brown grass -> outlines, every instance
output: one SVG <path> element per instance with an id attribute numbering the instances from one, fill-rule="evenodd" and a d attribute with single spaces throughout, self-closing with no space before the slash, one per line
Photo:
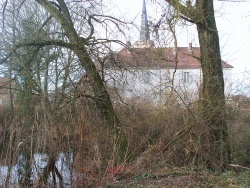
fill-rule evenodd
<path id="1" fill-rule="evenodd" d="M 207 131 L 199 120 L 194 118 L 196 111 L 195 105 L 190 105 L 188 109 L 177 102 L 172 101 L 162 106 L 156 106 L 152 104 L 132 101 L 128 102 L 127 104 L 119 103 L 114 106 L 124 128 L 125 134 L 129 142 L 128 151 L 128 160 L 121 161 L 121 163 L 117 164 L 115 149 L 113 144 L 109 137 L 109 133 L 99 117 L 94 105 L 87 100 L 82 100 L 74 108 L 66 106 L 55 114 L 50 114 L 40 109 L 35 112 L 31 122 L 26 126 L 20 112 L 16 110 L 15 121 L 11 119 L 6 111 L 2 111 L 0 122 L 1 145 L 2 151 L 1 158 L 2 164 L 13 165 L 16 163 L 17 156 L 23 151 L 31 153 L 46 153 L 52 156 L 57 155 L 61 152 L 73 152 L 74 160 L 70 167 L 74 173 L 74 184 L 78 184 L 84 186 L 94 186 L 108 185 L 116 178 L 135 176 L 147 172 L 156 172 L 160 173 L 166 169 L 185 166 L 187 168 L 200 170 L 201 166 L 197 166 L 197 155 L 204 152 L 199 142 L 199 137 Z M 250 115 L 250 110 L 230 106 L 228 112 L 229 132 L 232 151 L 233 163 L 247 167 L 249 167 L 250 163 L 249 159 L 250 153 L 250 131 L 249 127 Z"/>

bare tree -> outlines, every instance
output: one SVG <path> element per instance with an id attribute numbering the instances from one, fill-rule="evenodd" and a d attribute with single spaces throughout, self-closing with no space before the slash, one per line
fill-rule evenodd
<path id="1" fill-rule="evenodd" d="M 61 40 L 43 39 L 27 42 L 20 43 L 16 45 L 14 51 L 21 47 L 28 46 L 35 46 L 41 48 L 48 45 L 52 45 L 64 47 L 71 49 L 77 56 L 81 64 L 85 71 L 93 91 L 94 95 L 92 98 L 95 101 L 96 105 L 100 112 L 102 117 L 105 121 L 109 128 L 111 136 L 117 145 L 121 152 L 120 154 L 124 157 L 126 152 L 127 147 L 126 140 L 122 135 L 122 128 L 119 120 L 113 108 L 109 95 L 107 91 L 96 67 L 90 55 L 87 46 L 89 46 L 99 42 L 94 39 L 93 35 L 95 31 L 93 24 L 93 20 L 99 20 L 95 17 L 101 17 L 101 15 L 95 15 L 90 12 L 85 12 L 85 17 L 88 29 L 85 31 L 90 33 L 85 37 L 80 36 L 79 32 L 75 28 L 75 24 L 72 20 L 72 16 L 70 12 L 74 10 L 73 8 L 69 9 L 68 6 L 74 6 L 74 2 L 59 0 L 57 2 L 53 2 L 45 0 L 36 0 L 42 7 L 51 14 L 56 21 L 60 24 L 63 31 L 63 35 L 67 35 L 65 41 Z M 111 17 L 106 18 L 111 20 Z M 14 54 L 10 53 L 9 56 Z"/>
<path id="2" fill-rule="evenodd" d="M 30 176 L 30 170 L 33 154 L 32 148 L 33 146 L 29 141 L 33 139 L 30 132 L 33 128 L 33 124 L 40 120 L 35 119 L 38 114 L 35 108 L 39 106 L 39 110 L 43 111 L 43 123 L 47 126 L 56 124 L 53 119 L 61 108 L 65 101 L 69 103 L 79 97 L 87 98 L 93 100 L 105 125 L 109 131 L 114 146 L 109 146 L 116 149 L 117 161 L 121 161 L 126 160 L 127 150 L 127 141 L 123 133 L 121 124 L 115 112 L 108 93 L 105 87 L 104 82 L 94 62 L 96 57 L 93 57 L 101 46 L 105 46 L 106 39 L 97 39 L 93 36 L 96 33 L 93 22 L 103 24 L 114 23 L 116 26 L 119 21 L 113 17 L 100 14 L 95 14 L 92 9 L 96 8 L 93 1 L 80 2 L 59 0 L 54 2 L 45 0 L 39 0 L 30 2 L 26 0 L 18 3 L 16 8 L 12 11 L 21 11 L 15 26 L 16 32 L 15 42 L 11 42 L 11 33 L 9 39 L 5 42 L 6 46 L 1 49 L 1 64 L 11 60 L 13 66 L 9 67 L 21 80 L 21 101 L 23 109 L 27 118 L 23 132 L 29 139 L 24 138 L 26 143 L 24 152 L 29 154 L 22 159 L 24 169 L 20 179 L 20 186 L 28 187 L 31 183 Z M 75 82 L 81 79 L 81 77 L 87 77 L 87 82 L 91 87 L 91 92 L 80 96 L 75 96 L 74 93 L 68 93 L 74 86 Z M 47 151 L 51 152 L 46 169 L 40 178 L 40 184 L 46 184 L 48 175 L 55 170 L 55 162 L 58 157 L 56 151 Z M 3 8 L 3 22 L 2 29 L 8 33 L 7 21 L 8 14 L 6 14 L 10 1 L 5 1 Z M 49 88 L 52 84 L 54 87 L 52 96 Z M 32 12 L 30 6 L 34 6 L 36 10 Z M 54 173 L 60 178 L 60 174 L 55 171 Z M 49 141 L 55 145 L 53 138 Z M 50 101 L 53 96 L 53 102 Z M 42 13 L 37 16 L 38 12 Z M 25 137 L 23 133 L 21 137 Z"/>

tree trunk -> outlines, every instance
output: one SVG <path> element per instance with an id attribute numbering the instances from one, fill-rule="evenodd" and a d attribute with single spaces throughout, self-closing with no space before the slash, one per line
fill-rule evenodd
<path id="1" fill-rule="evenodd" d="M 194 6 L 189 3 L 185 4 L 180 0 L 164 0 L 167 2 L 180 14 L 183 19 L 197 25 L 200 47 L 200 58 L 203 75 L 203 82 L 200 96 L 201 100 L 200 110 L 201 114 L 201 118 L 206 131 L 201 135 L 202 147 L 202 152 L 199 153 L 200 157 L 199 161 L 210 169 L 214 170 L 218 169 L 222 171 L 230 161 L 230 150 L 227 131 L 228 131 L 225 115 L 226 115 L 225 108 L 224 82 L 222 65 L 220 52 L 219 39 L 214 13 L 213 0 L 195 0 L 196 4 Z"/>
<path id="2" fill-rule="evenodd" d="M 222 65 L 220 51 L 219 38 L 214 15 L 213 1 L 207 0 L 199 1 L 197 2 L 197 8 L 200 8 L 199 12 L 203 13 L 203 19 L 197 23 L 197 27 L 199 39 L 200 47 L 200 56 L 201 64 L 203 75 L 203 81 L 201 93 L 201 115 L 207 129 L 207 134 L 204 134 L 202 139 L 203 145 L 203 151 L 207 152 L 202 157 L 202 161 L 205 162 L 206 166 L 211 169 L 224 169 L 229 162 L 230 158 L 230 150 L 229 146 L 228 141 L 227 125 L 225 117 L 226 114 L 225 107 L 224 82 Z M 198 2 L 203 2 L 200 5 Z"/>
<path id="3" fill-rule="evenodd" d="M 84 43 L 79 42 L 79 44 L 74 51 L 77 55 L 82 65 L 85 69 L 93 91 L 95 96 L 95 102 L 97 107 L 100 111 L 101 115 L 107 124 L 110 131 L 110 134 L 113 140 L 113 142 L 116 146 L 119 152 L 120 159 L 124 160 L 126 156 L 127 150 L 127 145 L 128 147 L 127 141 L 123 133 L 121 124 L 114 110 L 109 94 L 106 89 L 100 75 L 92 61 L 87 53 L 87 52 L 84 46 Z"/>
<path id="4" fill-rule="evenodd" d="M 70 13 L 64 0 L 57 0 L 60 10 L 55 7 L 50 1 L 44 0 L 35 0 L 53 15 L 56 20 L 60 23 L 70 43 L 75 45 L 72 49 L 78 57 L 80 61 L 82 66 L 85 70 L 89 80 L 94 93 L 95 101 L 97 107 L 101 114 L 101 115 L 109 129 L 114 144 L 115 144 L 121 160 L 125 158 L 127 150 L 127 141 L 123 134 L 122 128 L 119 120 L 113 108 L 113 105 L 110 99 L 110 97 L 100 76 L 99 73 L 90 57 L 86 47 L 87 40 L 93 36 L 94 30 L 92 26 L 91 20 L 88 21 L 90 25 L 91 29 L 90 34 L 87 38 L 83 38 L 79 36 L 76 30 L 75 30 L 73 21 L 72 21 Z"/>

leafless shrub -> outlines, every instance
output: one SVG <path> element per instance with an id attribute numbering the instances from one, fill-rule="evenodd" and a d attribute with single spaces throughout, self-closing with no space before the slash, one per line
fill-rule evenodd
<path id="1" fill-rule="evenodd" d="M 250 136 L 249 138 L 250 133 L 249 126 L 250 112 L 247 106 L 247 109 L 246 106 L 246 102 L 245 105 L 241 106 L 228 106 L 228 114 L 230 115 L 229 124 L 229 134 L 230 142 L 232 150 L 232 158 L 233 158 L 232 162 L 243 166 L 248 166 L 249 168 L 250 163 L 250 159 L 249 161 L 250 155 Z"/>

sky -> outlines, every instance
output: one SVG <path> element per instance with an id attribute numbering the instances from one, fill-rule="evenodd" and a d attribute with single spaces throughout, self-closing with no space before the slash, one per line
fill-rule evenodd
<path id="1" fill-rule="evenodd" d="M 233 72 L 232 70 L 234 80 L 243 79 L 245 75 L 250 77 L 250 1 L 246 2 L 225 2 L 214 0 L 214 4 L 216 19 L 217 26 L 219 34 L 222 59 L 230 64 L 234 67 Z M 124 1 L 118 0 L 113 0 L 109 7 L 113 7 L 109 9 L 114 13 L 121 16 L 129 20 L 134 20 L 134 23 L 139 26 L 140 25 L 141 17 L 142 4 L 143 0 L 128 0 Z M 186 30 L 182 31 L 180 36 L 178 37 L 183 39 L 179 41 L 179 46 L 188 46 L 188 42 L 192 42 L 194 46 L 199 46 L 197 34 L 195 26 L 189 26 Z M 161 13 L 158 5 L 150 0 L 146 0 L 147 5 L 147 9 L 149 20 L 157 19 Z M 139 39 L 139 31 L 133 31 L 129 37 L 132 43 Z M 162 0 L 162 3 L 166 3 Z"/>

